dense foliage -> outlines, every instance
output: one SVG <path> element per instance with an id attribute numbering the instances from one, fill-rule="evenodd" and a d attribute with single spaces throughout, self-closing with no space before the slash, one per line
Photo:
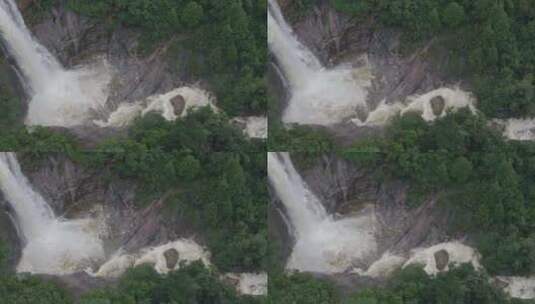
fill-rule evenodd
<path id="1" fill-rule="evenodd" d="M 191 303 L 204 304 L 258 304 L 263 303 L 265 299 L 261 297 L 239 296 L 232 287 L 223 283 L 218 276 L 198 261 L 162 276 L 149 265 L 144 265 L 130 269 L 121 277 L 118 283 L 111 287 L 93 290 L 86 294 L 76 303 L 87 304 L 129 304 L 152 303 L 166 303 L 187 304 Z M 31 275 L 16 275 L 8 273 L 0 273 L 0 304 L 71 304 L 75 303 L 66 290 L 55 284 Z"/>
<path id="2" fill-rule="evenodd" d="M 14 128 L 22 125 L 22 118 L 23 112 L 21 100 L 17 97 L 16 93 L 12 87 L 12 82 L 9 75 L 13 75 L 5 61 L 0 54 L 0 130 L 6 132 Z"/>
<path id="3" fill-rule="evenodd" d="M 66 134 L 62 134 L 43 127 L 32 127 L 31 130 L 24 127 L 18 127 L 16 128 L 0 129 L 0 151 L 16 151 L 29 154 L 37 157 L 38 156 L 48 152 L 61 152 L 69 154 L 77 150 L 79 143 L 72 137 Z"/>
<path id="4" fill-rule="evenodd" d="M 453 232 L 470 233 L 476 241 L 483 256 L 482 263 L 492 273 L 525 275 L 535 272 L 535 235 L 532 228 L 535 223 L 535 210 L 533 184 L 535 180 L 535 143 L 524 143 L 506 142 L 498 132 L 490 128 L 486 120 L 480 116 L 474 116 L 467 109 L 428 124 L 417 115 L 408 114 L 397 120 L 389 127 L 386 138 L 361 143 L 343 153 L 347 158 L 372 167 L 380 167 L 383 178 L 393 177 L 407 181 L 412 189 L 413 206 L 421 203 L 426 196 L 433 194 L 438 196 L 442 205 L 450 215 Z"/>
<path id="5" fill-rule="evenodd" d="M 440 273 L 435 276 L 428 276 L 418 264 L 396 271 L 384 286 L 364 289 L 349 295 L 338 295 L 335 287 L 330 283 L 307 274 L 298 273 L 290 275 L 278 274 L 270 276 L 269 303 L 318 304 L 428 304 L 530 304 L 535 301 L 527 300 L 511 299 L 500 290 L 495 287 L 489 277 L 484 273 L 474 270 L 470 264 L 465 264 L 446 272 Z"/>
<path id="6" fill-rule="evenodd" d="M 396 273 L 389 281 L 385 288 L 369 289 L 361 291 L 343 302 L 345 304 L 444 304 L 448 303 L 465 304 L 491 304 L 534 303 L 528 301 L 512 300 L 507 297 L 500 291 L 492 286 L 489 282 L 488 276 L 474 270 L 471 265 L 466 264 L 456 268 L 452 269 L 448 272 L 440 273 L 436 276 L 428 276 L 419 266 L 410 266 Z"/>
<path id="7" fill-rule="evenodd" d="M 471 79 L 480 102 L 479 107 L 483 112 L 492 117 L 518 117 L 535 115 L 535 84 L 533 76 L 535 68 L 535 7 L 531 0 L 506 0 L 502 1 L 488 0 L 368 0 L 361 1 L 345 0 L 331 0 L 332 4 L 338 9 L 363 18 L 372 15 L 383 25 L 402 29 L 407 40 L 413 43 L 420 43 L 434 39 L 434 43 L 447 50 L 448 55 L 449 68 L 455 75 Z"/>
<path id="8" fill-rule="evenodd" d="M 120 280 L 117 287 L 93 291 L 89 294 L 84 296 L 80 302 L 82 304 L 95 304 L 99 303 L 120 304 L 153 303 L 166 303 L 187 304 L 191 303 L 204 304 L 259 304 L 263 302 L 262 298 L 256 297 L 238 296 L 235 290 L 230 287 L 223 284 L 216 275 L 213 274 L 200 263 L 194 263 L 178 270 L 162 276 L 155 272 L 151 266 L 142 266 L 129 270 Z"/>
<path id="9" fill-rule="evenodd" d="M 170 41 L 173 60 L 186 60 L 189 64 L 189 77 L 199 77 L 210 82 L 219 100 L 219 105 L 231 115 L 256 113 L 263 114 L 267 105 L 264 80 L 265 66 L 267 58 L 266 48 L 267 42 L 266 18 L 267 4 L 266 0 L 98 0 L 68 0 L 69 7 L 75 11 L 100 19 L 112 25 L 123 24 L 141 29 L 142 49 L 151 49 L 163 42 Z M 174 58 L 180 54 L 188 54 L 180 59 Z"/>
<path id="10" fill-rule="evenodd" d="M 331 304 L 339 303 L 340 300 L 335 288 L 332 284 L 326 281 L 315 278 L 312 275 L 303 273 L 289 274 L 284 274 L 282 271 L 277 273 L 270 273 L 269 282 L 269 303 L 276 304 L 281 303 L 294 304 L 320 304 L 327 303 Z"/>
<path id="11" fill-rule="evenodd" d="M 24 276 L 20 277 L 12 275 L 0 275 L 0 303 L 11 304 L 63 304 L 70 304 L 72 301 L 65 291 L 52 283 L 43 281 L 37 278 L 29 276 Z"/>
<path id="12" fill-rule="evenodd" d="M 139 185 L 143 185 L 140 194 L 152 199 L 170 191 L 174 193 L 168 200 L 168 204 L 175 214 L 192 221 L 203 233 L 206 238 L 215 264 L 223 270 L 257 270 L 263 265 L 266 253 L 267 241 L 266 231 L 267 201 L 265 153 L 262 144 L 247 141 L 241 132 L 228 124 L 224 117 L 205 109 L 191 114 L 184 119 L 173 122 L 167 122 L 158 115 L 149 115 L 139 120 L 131 129 L 130 138 L 123 140 L 116 140 L 103 144 L 99 150 L 104 153 L 88 153 L 83 161 L 92 167 L 106 167 L 119 177 L 137 180 Z"/>
<path id="13" fill-rule="evenodd" d="M 85 153 L 79 157 L 82 162 L 92 167 L 108 168 L 114 175 L 135 180 L 141 186 L 139 194 L 149 199 L 160 197 L 165 193 L 173 193 L 167 201 L 169 207 L 172 213 L 194 223 L 206 238 L 213 257 L 213 262 L 224 271 L 237 270 L 257 270 L 263 265 L 266 253 L 267 239 L 267 216 L 266 161 L 262 143 L 247 141 L 239 130 L 229 125 L 225 117 L 205 109 L 190 114 L 183 120 L 169 123 L 158 115 L 150 115 L 138 120 L 132 128 L 128 139 L 114 140 L 103 144 L 99 149 L 103 153 Z"/>
<path id="14" fill-rule="evenodd" d="M 208 107 L 190 114 L 186 118 L 170 122 L 155 114 L 138 119 L 131 128 L 127 138 L 110 140 L 99 145 L 95 150 L 101 153 L 88 153 L 80 148 L 80 143 L 66 135 L 39 128 L 29 132 L 25 129 L 0 135 L 0 150 L 18 151 L 27 163 L 38 163 L 52 153 L 63 153 L 85 166 L 92 168 L 108 168 L 111 178 L 118 177 L 131 180 L 138 185 L 138 202 L 148 203 L 167 194 L 168 214 L 174 218 L 185 218 L 197 227 L 206 240 L 213 255 L 213 262 L 222 270 L 257 270 L 263 266 L 266 253 L 267 239 L 267 201 L 265 148 L 263 142 L 247 140 L 240 130 L 228 123 L 228 119 L 225 115 L 213 113 Z"/>

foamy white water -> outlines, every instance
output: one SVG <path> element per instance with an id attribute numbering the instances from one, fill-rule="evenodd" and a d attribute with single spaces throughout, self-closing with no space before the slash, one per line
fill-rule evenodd
<path id="1" fill-rule="evenodd" d="M 492 121 L 502 126 L 504 129 L 503 135 L 507 138 L 513 140 L 520 140 L 522 141 L 535 140 L 535 119 L 528 119 L 530 118 L 522 119 L 518 119 L 513 118 L 509 119 L 503 120 L 496 119 Z"/>
<path id="2" fill-rule="evenodd" d="M 202 107 L 208 106 L 217 113 L 218 108 L 214 105 L 215 99 L 206 91 L 196 87 L 183 86 L 170 91 L 164 94 L 153 95 L 144 100 L 132 103 L 122 103 L 115 111 L 110 114 L 107 121 L 97 120 L 93 122 L 100 127 L 124 127 L 129 125 L 136 118 L 145 115 L 150 112 L 160 113 L 167 121 L 173 121 L 180 117 L 185 117 L 190 110 Z M 175 112 L 175 108 L 172 103 L 172 99 L 182 97 L 184 102 L 184 109 L 178 116 Z"/>
<path id="3" fill-rule="evenodd" d="M 292 227 L 288 227 L 296 240 L 290 257 L 286 265 L 287 269 L 327 273 L 337 273 L 346 271 L 354 267 L 354 264 L 374 254 L 376 250 L 375 229 L 376 222 L 372 208 L 366 208 L 358 215 L 352 217 L 337 219 L 327 213 L 324 207 L 317 197 L 311 192 L 294 167 L 288 154 L 284 152 L 278 153 L 268 152 L 268 174 L 270 182 L 284 206 Z"/>
<path id="4" fill-rule="evenodd" d="M 102 227 L 97 220 L 91 219 L 65 220 L 56 218 L 51 208 L 39 193 L 35 192 L 22 172 L 14 153 L 0 153 L 0 189 L 13 210 L 25 243 L 20 261 L 17 267 L 18 272 L 44 273 L 51 274 L 65 274 L 80 271 L 92 264 L 104 259 L 104 252 L 99 235 Z"/>
<path id="5" fill-rule="evenodd" d="M 256 116 L 250 116 L 246 117 L 237 117 L 232 120 L 238 123 L 245 125 L 243 130 L 246 135 L 251 138 L 259 138 L 266 139 L 268 134 L 268 122 L 266 117 Z"/>
<path id="6" fill-rule="evenodd" d="M 365 271 L 357 268 L 354 272 L 360 275 L 378 278 L 384 278 L 388 276 L 397 269 L 405 268 L 410 265 L 421 265 L 426 273 L 430 275 L 434 275 L 442 271 L 448 271 L 450 264 L 457 266 L 463 264 L 470 263 L 477 270 L 483 269 L 479 262 L 480 258 L 479 253 L 474 249 L 459 242 L 458 241 L 441 243 L 428 247 L 414 249 L 407 255 L 398 255 L 388 252 L 386 252 Z M 449 257 L 448 264 L 444 269 L 439 270 L 436 264 L 435 253 L 442 250 L 446 251 Z"/>
<path id="7" fill-rule="evenodd" d="M 123 253 L 121 249 L 115 254 L 95 272 L 88 271 L 89 274 L 99 277 L 119 277 L 129 268 L 145 264 L 154 265 L 154 269 L 161 274 L 165 274 L 170 271 L 179 269 L 181 262 L 190 263 L 198 260 L 202 261 L 204 265 L 210 266 L 210 255 L 207 250 L 192 240 L 188 239 L 180 239 L 159 246 L 144 248 L 138 252 L 133 254 Z M 171 269 L 167 268 L 167 263 L 164 254 L 168 249 L 173 249 L 177 251 L 179 255 L 179 259 L 175 266 Z"/>
<path id="8" fill-rule="evenodd" d="M 496 277 L 503 282 L 507 283 L 509 285 L 505 288 L 505 292 L 509 294 L 511 297 L 523 299 L 535 299 L 535 277 L 517 277 L 513 276 L 511 277 L 501 276 Z"/>
<path id="9" fill-rule="evenodd" d="M 370 265 L 366 271 L 359 269 L 355 269 L 353 272 L 363 276 L 368 276 L 374 278 L 384 278 L 389 276 L 397 269 L 401 268 L 407 259 L 404 257 L 393 254 L 389 252 L 385 252 L 379 259 Z"/>
<path id="10" fill-rule="evenodd" d="M 253 295 L 259 296 L 262 295 L 267 295 L 268 289 L 268 275 L 264 272 L 259 273 L 228 273 L 224 275 L 224 277 L 236 282 L 235 288 L 240 294 Z"/>
<path id="11" fill-rule="evenodd" d="M 421 113 L 421 117 L 426 121 L 431 121 L 444 116 L 449 112 L 458 110 L 462 108 L 469 108 L 475 114 L 477 111 L 475 107 L 475 99 L 471 93 L 464 91 L 457 87 L 450 88 L 445 87 L 433 90 L 422 95 L 409 96 L 405 102 L 397 102 L 388 104 L 383 100 L 375 110 L 371 111 L 365 121 L 363 122 L 358 119 L 353 119 L 354 123 L 360 126 L 382 126 L 387 124 L 394 117 L 405 114 L 409 112 L 416 112 Z M 444 108 L 437 116 L 433 111 L 431 104 L 431 100 L 437 97 L 441 97 L 444 102 Z"/>
<path id="12" fill-rule="evenodd" d="M 367 89 L 371 84 L 373 77 L 368 63 L 364 67 L 356 68 L 349 66 L 341 66 L 331 69 L 326 69 L 311 51 L 300 42 L 288 24 L 286 23 L 276 0 L 269 0 L 268 19 L 268 44 L 271 51 L 275 56 L 287 79 L 291 90 L 291 98 L 282 116 L 283 122 L 288 123 L 308 124 L 331 125 L 356 116 L 359 111 L 367 112 Z"/>
<path id="13" fill-rule="evenodd" d="M 65 70 L 56 58 L 34 38 L 26 26 L 16 4 L 13 0 L 0 0 L 0 34 L 9 53 L 15 60 L 22 74 L 22 81 L 27 92 L 31 99 L 26 120 L 26 125 L 63 126 L 68 127 L 85 123 L 94 111 L 100 111 L 107 100 L 108 94 L 108 85 L 111 79 L 110 69 L 105 61 L 95 65 L 71 70 Z"/>
<path id="14" fill-rule="evenodd" d="M 442 243 L 426 248 L 418 248 L 411 251 L 411 255 L 408 261 L 404 263 L 404 267 L 413 264 L 417 264 L 424 265 L 424 271 L 431 275 L 439 272 L 434 255 L 437 251 L 444 250 L 449 254 L 449 262 L 444 271 L 449 270 L 449 263 L 457 266 L 461 264 L 470 263 L 476 270 L 481 268 L 479 261 L 480 257 L 478 252 L 472 248 L 459 242 L 445 242 L 447 243 Z"/>

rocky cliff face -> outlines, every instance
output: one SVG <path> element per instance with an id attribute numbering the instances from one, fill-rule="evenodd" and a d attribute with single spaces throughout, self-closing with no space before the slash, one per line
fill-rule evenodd
<path id="1" fill-rule="evenodd" d="M 448 240 L 447 236 L 444 230 L 447 226 L 448 216 L 438 207 L 436 198 L 432 195 L 416 208 L 410 208 L 407 204 L 407 185 L 401 181 L 383 179 L 380 183 L 374 176 L 374 170 L 364 169 L 333 154 L 327 154 L 320 157 L 311 167 L 298 169 L 302 177 L 309 187 L 325 206 L 330 214 L 340 217 L 348 217 L 367 206 L 373 206 L 374 214 L 377 220 L 375 234 L 378 244 L 377 259 L 386 251 L 400 255 L 407 255 L 412 248 L 425 247 Z M 270 227 L 273 237 L 282 241 L 282 257 L 288 257 L 291 252 L 293 242 L 292 238 L 286 230 L 284 207 L 278 202 L 276 195 L 272 192 Z M 378 283 L 375 279 L 358 277 L 354 274 L 340 274 L 332 276 L 327 276 L 342 286 L 357 288 Z"/>
<path id="2" fill-rule="evenodd" d="M 157 48 L 150 54 L 146 56 L 141 56 L 138 51 L 139 35 L 136 31 L 119 26 L 111 31 L 107 26 L 96 20 L 81 16 L 65 8 L 64 4 L 52 9 L 43 21 L 33 26 L 32 31 L 41 43 L 48 49 L 67 67 L 73 67 L 91 62 L 100 57 L 105 58 L 111 66 L 114 74 L 112 95 L 110 97 L 111 104 L 123 101 L 134 101 L 142 99 L 152 94 L 165 92 L 180 84 L 181 80 L 171 73 L 165 60 L 165 53 L 168 45 L 163 45 Z"/>
<path id="3" fill-rule="evenodd" d="M 330 213 L 348 216 L 358 211 L 364 206 L 373 204 L 379 224 L 376 228 L 381 252 L 388 250 L 402 253 L 416 247 L 428 245 L 444 239 L 445 235 L 441 227 L 445 227 L 447 217 L 443 215 L 437 205 L 436 197 L 430 197 L 417 208 L 410 208 L 407 204 L 407 186 L 403 181 L 389 180 L 376 181 L 374 170 L 363 169 L 348 161 L 332 155 L 325 155 L 318 160 L 315 165 L 301 172 L 305 181 L 326 206 Z"/>
<path id="4" fill-rule="evenodd" d="M 148 54 L 139 52 L 139 40 L 140 34 L 134 29 L 129 29 L 119 25 L 113 28 L 97 20 L 82 16 L 66 8 L 65 1 L 59 1 L 59 5 L 53 7 L 50 11 L 36 13 L 35 7 L 39 5 L 34 1 L 26 1 L 20 0 L 18 5 L 23 11 L 27 23 L 35 37 L 67 68 L 79 68 L 80 66 L 105 65 L 112 75 L 109 98 L 105 109 L 94 114 L 95 119 L 106 119 L 108 114 L 115 109 L 121 102 L 135 102 L 155 94 L 165 93 L 188 82 L 197 81 L 189 77 L 186 66 L 188 59 L 187 52 L 180 50 L 173 50 L 173 65 L 169 64 L 168 48 L 172 41 L 168 41 L 156 47 Z M 120 130 L 103 129 L 96 126 L 85 126 L 68 129 L 56 128 L 58 132 L 68 132 L 83 140 L 83 145 L 88 148 L 94 147 L 96 143 L 110 137 L 123 135 Z M 19 94 L 27 104 L 27 96 L 20 90 Z M 15 62 L 11 62 L 11 67 L 16 68 Z M 17 76 L 13 75 L 12 79 L 16 80 Z"/>
<path id="5" fill-rule="evenodd" d="M 103 218 L 106 229 L 106 248 L 111 253 L 120 247 L 127 251 L 136 251 L 143 247 L 162 244 L 182 236 L 186 237 L 192 235 L 193 231 L 179 219 L 168 219 L 161 216 L 161 210 L 164 206 L 166 195 L 152 201 L 145 207 L 140 208 L 141 203 L 136 195 L 138 186 L 135 181 L 121 179 L 111 174 L 106 168 L 98 169 L 88 168 L 74 162 L 62 154 L 52 154 L 37 164 L 32 165 L 27 163 L 23 167 L 24 172 L 32 185 L 47 201 L 52 207 L 57 215 L 67 218 L 77 218 L 89 216 Z"/>
<path id="6" fill-rule="evenodd" d="M 436 47 L 433 40 L 409 52 L 401 50 L 401 39 L 399 30 L 378 27 L 372 15 L 366 19 L 357 19 L 337 11 L 330 6 L 329 1 L 319 1 L 316 5 L 304 16 L 292 24 L 293 29 L 301 41 L 315 53 L 325 66 L 332 67 L 342 64 L 349 64 L 357 67 L 362 65 L 366 60 L 372 68 L 374 79 L 368 93 L 367 103 L 372 111 L 384 99 L 387 103 L 405 100 L 407 96 L 424 93 L 452 82 L 445 73 L 443 68 L 447 62 L 447 58 L 435 50 L 433 57 L 429 56 L 429 50 Z M 381 134 L 381 130 L 369 127 L 358 127 L 352 124 L 343 123 L 327 128 L 334 139 L 341 145 L 348 145 L 362 137 L 377 136 Z M 287 7 L 287 1 L 279 0 L 283 13 Z M 283 101 L 282 107 L 286 106 Z"/>

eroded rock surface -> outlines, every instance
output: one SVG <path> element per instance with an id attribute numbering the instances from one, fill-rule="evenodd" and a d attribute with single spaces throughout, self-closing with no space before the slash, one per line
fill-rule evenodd
<path id="1" fill-rule="evenodd" d="M 448 265 L 449 261 L 449 254 L 446 250 L 442 249 L 434 253 L 434 257 L 436 265 L 436 268 L 440 271 L 444 270 Z"/>
<path id="2" fill-rule="evenodd" d="M 174 269 L 179 259 L 179 254 L 177 250 L 173 248 L 167 250 L 163 253 L 166 260 L 166 265 L 168 269 Z"/>

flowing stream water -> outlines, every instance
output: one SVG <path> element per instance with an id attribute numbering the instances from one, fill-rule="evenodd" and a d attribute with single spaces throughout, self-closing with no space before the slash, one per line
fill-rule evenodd
<path id="1" fill-rule="evenodd" d="M 26 177 L 22 173 L 21 168 L 14 153 L 0 152 L 0 189 L 11 208 L 13 217 L 18 228 L 19 236 L 23 244 L 22 256 L 17 266 L 17 271 L 44 274 L 62 275 L 84 271 L 92 276 L 110 278 L 119 277 L 129 268 L 144 264 L 151 264 L 158 273 L 165 274 L 170 271 L 179 269 L 182 264 L 200 260 L 205 266 L 210 266 L 210 254 L 206 249 L 190 239 L 179 239 L 157 246 L 142 248 L 134 253 L 126 253 L 119 249 L 110 257 L 106 257 L 102 239 L 107 235 L 107 226 L 104 219 L 96 218 L 64 219 L 56 216 L 52 209 L 41 195 L 33 189 Z M 263 273 L 239 273 L 230 275 L 237 281 L 235 289 L 244 294 L 258 295 L 267 293 L 267 275 Z M 170 250 L 175 251 L 177 255 L 176 263 L 170 267 L 165 254 Z"/>
<path id="2" fill-rule="evenodd" d="M 383 101 L 372 111 L 368 115 L 366 120 L 362 121 L 357 118 L 351 120 L 358 126 L 382 126 L 387 124 L 394 117 L 411 112 L 419 113 L 424 120 L 431 121 L 444 116 L 449 112 L 458 110 L 462 108 L 468 108 L 472 113 L 476 113 L 475 100 L 473 96 L 468 92 L 464 91 L 457 87 L 450 88 L 445 87 L 433 90 L 421 95 L 417 95 L 409 96 L 405 102 L 401 102 L 387 103 Z M 435 101 L 442 103 L 440 111 L 434 112 L 432 104 Z"/>
<path id="3" fill-rule="evenodd" d="M 376 223 L 373 208 L 366 208 L 358 215 L 338 219 L 327 212 L 321 202 L 310 190 L 294 167 L 288 153 L 283 152 L 279 153 L 268 152 L 268 174 L 270 182 L 284 206 L 291 224 L 290 230 L 295 241 L 291 255 L 287 263 L 287 268 L 295 270 L 328 273 L 337 273 L 347 271 L 353 268 L 356 263 L 362 262 L 367 258 L 375 254 L 377 247 L 374 227 Z"/>
<path id="4" fill-rule="evenodd" d="M 167 121 L 173 121 L 180 117 L 187 116 L 188 110 L 207 106 L 217 112 L 218 110 L 214 104 L 214 99 L 211 94 L 199 88 L 194 87 L 184 86 L 170 91 L 164 94 L 159 94 L 148 97 L 144 100 L 132 103 L 122 103 L 115 111 L 111 113 L 106 121 L 96 120 L 93 122 L 100 127 L 124 127 L 130 125 L 135 118 L 146 115 L 148 113 L 153 112 L 160 113 Z M 173 103 L 173 99 L 180 99 L 183 104 L 183 108 L 181 113 L 176 113 Z"/>
<path id="5" fill-rule="evenodd" d="M 281 119 L 286 123 L 330 125 L 335 124 L 356 116 L 360 112 L 367 112 L 366 98 L 367 94 L 367 87 L 371 86 L 372 75 L 368 65 L 357 68 L 349 66 L 339 66 L 331 69 L 325 68 L 314 54 L 303 44 L 299 40 L 285 20 L 276 0 L 269 0 L 268 19 L 268 45 L 287 79 L 291 92 L 291 97 Z"/>
<path id="6" fill-rule="evenodd" d="M 67 70 L 62 65 L 51 53 L 34 38 L 28 29 L 14 0 L 0 0 L 0 34 L 5 47 L 16 63 L 22 83 L 30 99 L 26 121 L 26 125 L 62 126 L 67 127 L 82 124 L 88 120 L 92 112 L 101 111 L 108 98 L 108 85 L 111 79 L 111 74 L 108 66 L 105 61 L 90 67 L 78 68 Z"/>
<path id="7" fill-rule="evenodd" d="M 102 226 L 97 219 L 81 219 L 69 220 L 58 218 L 42 196 L 33 189 L 22 172 L 16 157 L 13 153 L 0 153 L 0 189 L 13 210 L 14 214 L 24 245 L 21 259 L 17 267 L 17 271 L 22 272 L 57 274 L 65 274 L 80 271 L 105 258 L 102 243 L 99 236 L 102 232 Z"/>

